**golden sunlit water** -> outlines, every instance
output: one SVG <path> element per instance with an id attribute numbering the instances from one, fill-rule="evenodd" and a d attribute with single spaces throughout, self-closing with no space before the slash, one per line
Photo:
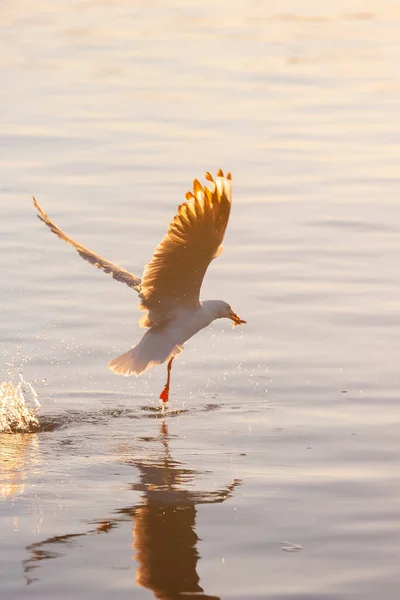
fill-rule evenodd
<path id="1" fill-rule="evenodd" d="M 128 0 L 5 0 L 0 7 L 0 111 L 2 122 L 0 141 L 0 317 L 0 600 L 147 600 L 376 600 L 399 600 L 400 456 L 399 350 L 400 246 L 400 4 L 393 0 L 194 1 Z M 225 299 L 247 324 L 234 329 L 223 318 L 191 339 L 173 363 L 169 408 L 161 416 L 158 397 L 166 378 L 166 364 L 135 378 L 117 377 L 107 367 L 108 361 L 129 349 L 141 337 L 137 293 L 85 262 L 36 218 L 32 195 L 60 228 L 89 248 L 139 276 L 194 180 L 220 168 L 232 172 L 233 202 L 222 254 L 209 266 L 201 299 Z"/>

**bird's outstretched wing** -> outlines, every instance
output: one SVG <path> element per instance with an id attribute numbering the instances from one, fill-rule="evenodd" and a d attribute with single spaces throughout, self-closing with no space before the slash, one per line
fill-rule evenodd
<path id="1" fill-rule="evenodd" d="M 140 296 L 142 309 L 150 311 L 149 320 L 143 319 L 141 323 L 145 326 L 164 317 L 173 312 L 177 305 L 191 307 L 198 305 L 201 285 L 209 263 L 223 250 L 221 245 L 228 222 L 231 205 L 231 176 L 229 172 L 225 177 L 220 169 L 215 180 L 206 172 L 206 178 L 209 182 L 209 187 L 203 187 L 197 179 L 193 183 L 193 191 L 186 194 L 186 201 L 178 207 L 178 211 L 170 225 L 168 232 L 156 249 L 151 260 L 145 268 L 142 279 Z"/>
<path id="2" fill-rule="evenodd" d="M 85 247 L 68 236 L 66 233 L 56 226 L 43 210 L 34 197 L 33 199 L 34 204 L 38 212 L 38 218 L 44 222 L 49 227 L 51 231 L 67 243 L 73 246 L 77 251 L 81 257 L 106 273 L 111 274 L 114 279 L 124 283 L 139 292 L 140 290 L 141 279 L 119 266 L 112 263 Z"/>

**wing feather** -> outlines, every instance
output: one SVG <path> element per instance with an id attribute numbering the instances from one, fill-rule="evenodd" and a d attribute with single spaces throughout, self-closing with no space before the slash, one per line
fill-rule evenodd
<path id="1" fill-rule="evenodd" d="M 144 326 L 168 316 L 178 305 L 190 307 L 198 305 L 201 285 L 209 264 L 220 252 L 229 217 L 231 205 L 231 176 L 229 172 L 224 178 L 223 172 L 219 170 L 215 182 L 210 174 L 206 172 L 206 178 L 210 183 L 210 187 L 203 187 L 196 178 L 193 183 L 193 191 L 186 193 L 186 201 L 180 205 L 166 235 L 156 249 L 151 260 L 145 268 L 142 279 L 140 296 L 142 309 L 150 311 L 149 319 L 144 319 Z"/>
<path id="2" fill-rule="evenodd" d="M 111 275 L 116 280 L 124 283 L 138 292 L 140 291 L 141 279 L 123 268 L 110 262 L 82 245 L 71 238 L 54 223 L 43 210 L 34 197 L 33 199 L 34 204 L 39 214 L 36 216 L 41 220 L 49 227 L 51 231 L 61 239 L 75 248 L 81 257 L 106 273 Z"/>

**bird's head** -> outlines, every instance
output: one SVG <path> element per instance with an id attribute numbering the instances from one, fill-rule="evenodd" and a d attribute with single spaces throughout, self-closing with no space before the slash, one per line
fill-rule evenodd
<path id="1" fill-rule="evenodd" d="M 223 301 L 211 301 L 213 304 L 213 308 L 215 316 L 214 318 L 227 318 L 233 321 L 235 328 L 235 326 L 247 323 L 247 322 L 239 317 L 233 310 L 231 306 L 227 303 Z"/>

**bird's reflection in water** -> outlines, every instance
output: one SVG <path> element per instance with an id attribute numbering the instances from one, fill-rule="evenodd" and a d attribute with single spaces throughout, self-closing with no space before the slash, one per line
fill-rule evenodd
<path id="1" fill-rule="evenodd" d="M 125 514 L 129 514 L 133 519 L 133 548 L 136 552 L 135 558 L 138 564 L 136 580 L 139 585 L 152 591 L 158 600 L 171 600 L 183 594 L 184 598 L 200 598 L 212 600 L 217 598 L 203 593 L 196 569 L 199 556 L 197 549 L 198 537 L 195 530 L 196 508 L 198 504 L 222 502 L 231 496 L 234 489 L 240 482 L 236 480 L 225 488 L 214 492 L 202 492 L 190 491 L 181 486 L 194 480 L 194 473 L 172 459 L 169 452 L 167 426 L 164 421 L 161 428 L 161 437 L 164 447 L 163 459 L 157 463 L 150 464 L 138 461 L 133 463 L 140 471 L 140 481 L 131 488 L 143 492 L 142 502 L 139 506 L 120 510 Z"/>
<path id="2" fill-rule="evenodd" d="M 140 474 L 138 483 L 132 485 L 131 489 L 142 493 L 141 503 L 117 510 L 115 518 L 97 522 L 97 527 L 83 534 L 74 534 L 51 538 L 27 547 L 31 557 L 23 563 L 26 575 L 33 569 L 38 566 L 37 561 L 62 555 L 54 550 L 54 544 L 64 545 L 83 535 L 109 533 L 129 517 L 133 522 L 133 538 L 132 547 L 135 551 L 135 559 L 138 565 L 136 576 L 137 584 L 151 591 L 158 600 L 175 600 L 181 597 L 187 599 L 220 600 L 215 596 L 206 595 L 200 585 L 197 569 L 198 554 L 197 547 L 198 537 L 196 533 L 196 505 L 202 504 L 222 503 L 231 496 L 241 481 L 235 480 L 229 485 L 217 491 L 203 492 L 187 489 L 193 486 L 195 473 L 172 458 L 169 451 L 167 425 L 163 419 L 159 439 L 162 443 L 162 454 L 151 461 L 131 458 L 132 454 L 128 449 L 119 449 L 124 455 L 123 462 L 137 468 Z M 35 581 L 30 573 L 29 582 Z"/>

